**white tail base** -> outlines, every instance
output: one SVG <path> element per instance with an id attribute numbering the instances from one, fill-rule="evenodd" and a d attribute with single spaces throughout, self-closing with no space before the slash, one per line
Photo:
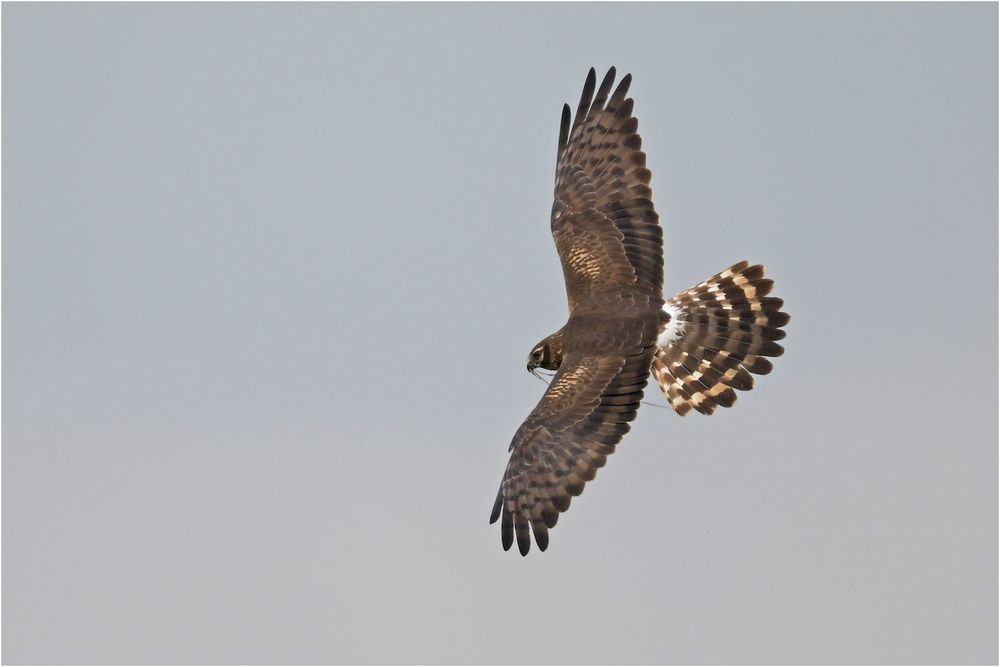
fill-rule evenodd
<path id="1" fill-rule="evenodd" d="M 663 306 L 663 310 L 669 317 L 669 321 L 662 329 L 657 339 L 657 345 L 661 348 L 665 349 L 672 343 L 679 339 L 684 332 L 685 323 L 680 320 L 681 310 L 675 305 L 669 302 Z"/>

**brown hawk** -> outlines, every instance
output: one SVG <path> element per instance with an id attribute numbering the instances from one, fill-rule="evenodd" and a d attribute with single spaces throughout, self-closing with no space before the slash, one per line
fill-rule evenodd
<path id="1" fill-rule="evenodd" d="M 573 122 L 568 104 L 563 107 L 559 137 L 551 230 L 564 272 L 569 308 L 567 324 L 532 348 L 526 367 L 557 371 L 537 406 L 516 432 L 510 446 L 510 456 L 489 522 L 501 521 L 501 542 L 506 551 L 516 538 L 522 556 L 530 550 L 529 525 L 539 549 L 546 550 L 549 530 L 604 464 L 634 420 L 650 373 L 655 377 L 672 408 L 682 416 L 692 409 L 709 416 L 717 406 L 732 407 L 737 391 L 753 388 L 752 374 L 767 374 L 773 367 L 767 358 L 782 355 L 783 326 L 789 321 L 781 299 L 769 297 L 773 282 L 764 278 L 764 267 L 743 261 L 666 301 L 663 297 L 663 233 L 651 198 L 650 179 L 633 111 L 633 100 L 626 97 L 632 75 L 626 75 L 611 93 L 616 71 L 612 66 L 598 88 L 594 68 L 589 71 Z"/>

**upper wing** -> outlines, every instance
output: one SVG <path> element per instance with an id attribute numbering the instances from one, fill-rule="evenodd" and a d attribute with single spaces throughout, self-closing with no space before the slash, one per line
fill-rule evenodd
<path id="1" fill-rule="evenodd" d="M 662 297 L 663 259 L 662 230 L 651 199 L 650 178 L 637 129 L 638 121 L 632 116 L 633 100 L 626 97 L 632 75 L 626 75 L 608 98 L 616 75 L 612 66 L 595 94 L 596 76 L 593 68 L 589 72 L 572 127 L 569 105 L 564 105 L 560 130 L 554 201 L 550 226 L 562 263 L 571 313 L 590 296 L 614 288 L 627 287 Z"/>
<path id="2" fill-rule="evenodd" d="M 494 505 L 490 523 L 502 517 L 501 536 L 504 549 L 509 549 L 516 534 L 520 553 L 526 555 L 530 547 L 529 524 L 541 551 L 548 546 L 548 529 L 556 525 L 559 513 L 567 510 L 572 497 L 581 494 L 586 482 L 593 479 L 635 418 L 647 379 L 654 349 L 656 317 L 621 320 L 613 337 L 617 339 L 619 352 L 600 354 L 568 353 L 549 387 L 536 407 L 517 431 L 510 445 L 511 455 Z"/>

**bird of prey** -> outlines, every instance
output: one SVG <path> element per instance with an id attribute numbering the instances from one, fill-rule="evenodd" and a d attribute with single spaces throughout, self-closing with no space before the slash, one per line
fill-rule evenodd
<path id="1" fill-rule="evenodd" d="M 612 66 L 598 87 L 594 68 L 589 71 L 575 116 L 564 104 L 560 125 L 551 230 L 563 269 L 569 309 L 567 324 L 532 348 L 526 364 L 529 372 L 556 371 L 540 401 L 516 432 L 509 447 L 510 456 L 489 522 L 501 521 L 501 544 L 508 551 L 515 539 L 522 557 L 530 550 L 529 527 L 540 550 L 547 549 L 549 531 L 617 447 L 637 413 L 649 375 L 653 375 L 674 411 L 683 416 L 692 409 L 709 416 L 717 406 L 732 407 L 738 390 L 750 390 L 754 383 L 752 374 L 767 374 L 773 367 L 767 357 L 780 356 L 788 315 L 781 311 L 783 300 L 768 296 L 774 283 L 764 277 L 764 266 L 740 262 L 667 300 L 663 296 L 663 234 L 654 206 L 631 97 L 626 97 L 632 77 L 627 74 L 611 92 L 617 74 Z"/>

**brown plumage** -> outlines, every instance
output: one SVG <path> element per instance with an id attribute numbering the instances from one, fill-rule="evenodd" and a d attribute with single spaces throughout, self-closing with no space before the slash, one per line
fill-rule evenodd
<path id="1" fill-rule="evenodd" d="M 604 464 L 634 420 L 651 371 L 676 411 L 683 415 L 692 408 L 709 415 L 717 405 L 732 406 L 735 390 L 752 388 L 750 373 L 769 373 L 771 363 L 762 357 L 781 355 L 782 326 L 788 321 L 780 300 L 766 297 L 772 282 L 763 278 L 763 267 L 740 263 L 665 303 L 662 295 L 663 263 L 662 229 L 651 199 L 650 179 L 628 91 L 632 76 L 626 75 L 612 92 L 616 69 L 611 68 L 599 86 L 591 68 L 574 118 L 565 104 L 560 129 L 551 230 L 563 268 L 570 318 L 561 329 L 538 344 L 529 356 L 528 370 L 540 367 L 557 371 L 541 400 L 514 435 L 506 468 L 490 520 L 501 521 L 501 542 L 506 551 L 516 539 L 521 555 L 529 553 L 532 533 L 541 551 L 548 546 L 548 531 Z"/>

